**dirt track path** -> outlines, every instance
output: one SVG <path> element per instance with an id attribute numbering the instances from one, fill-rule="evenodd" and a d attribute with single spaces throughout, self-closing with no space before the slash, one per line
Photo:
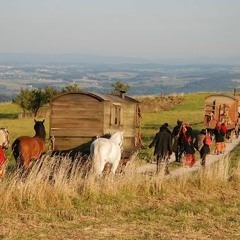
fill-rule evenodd
<path id="1" fill-rule="evenodd" d="M 232 142 L 226 142 L 226 149 L 224 154 L 220 154 L 218 155 L 211 153 L 207 155 L 206 164 L 206 166 L 208 166 L 219 160 L 224 158 L 228 156 L 231 152 L 240 142 L 240 137 L 237 139 L 233 138 Z M 197 160 L 196 164 L 191 168 L 187 168 L 182 166 L 176 169 L 170 171 L 170 176 L 177 176 L 189 172 L 187 173 L 191 172 L 196 171 L 202 168 L 202 167 L 200 164 L 200 160 Z M 156 171 L 156 163 L 149 163 L 145 165 L 138 168 L 137 167 L 137 172 L 142 173 L 152 173 Z M 170 162 L 174 162 L 175 160 L 174 154 L 172 154 L 170 160 Z M 199 155 L 198 151 L 194 154 Z"/>

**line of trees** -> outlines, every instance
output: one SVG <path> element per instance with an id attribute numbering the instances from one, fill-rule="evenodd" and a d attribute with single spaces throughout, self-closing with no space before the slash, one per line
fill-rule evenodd
<path id="1" fill-rule="evenodd" d="M 65 87 L 60 90 L 57 90 L 53 87 L 48 86 L 43 89 L 42 88 L 34 89 L 24 88 L 26 89 L 21 89 L 19 95 L 18 95 L 13 99 L 13 103 L 17 104 L 22 108 L 24 116 L 27 113 L 33 114 L 35 118 L 40 108 L 46 104 L 49 104 L 51 100 L 55 95 L 66 92 L 80 91 L 82 89 L 76 84 L 72 84 L 74 85 L 69 85 Z M 129 90 L 130 86 L 119 81 L 118 81 L 113 84 L 112 85 L 112 94 L 120 94 L 121 91 L 127 92 Z"/>

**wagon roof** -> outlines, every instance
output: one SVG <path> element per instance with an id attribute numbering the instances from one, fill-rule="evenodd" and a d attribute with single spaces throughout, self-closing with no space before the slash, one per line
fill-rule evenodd
<path id="1" fill-rule="evenodd" d="M 56 95 L 52 100 L 53 101 L 62 96 L 73 94 L 77 94 L 90 96 L 99 100 L 100 101 L 120 102 L 125 102 L 140 103 L 140 102 L 133 98 L 125 95 L 126 96 L 122 97 L 118 95 L 108 94 L 94 93 L 78 91 L 76 93 L 76 91 L 74 92 L 68 92 Z"/>
<path id="2" fill-rule="evenodd" d="M 112 101 L 129 102 L 138 103 L 140 102 L 135 99 L 131 97 L 125 95 L 122 99 L 122 97 L 118 95 L 108 94 L 103 94 L 95 93 L 93 94 L 101 98 L 106 101 Z"/>
<path id="3" fill-rule="evenodd" d="M 210 97 L 227 97 L 232 99 L 233 100 L 237 100 L 237 98 L 235 96 L 226 94 L 210 94 L 212 95 L 208 95 L 208 96 L 204 98 L 206 99 Z"/>

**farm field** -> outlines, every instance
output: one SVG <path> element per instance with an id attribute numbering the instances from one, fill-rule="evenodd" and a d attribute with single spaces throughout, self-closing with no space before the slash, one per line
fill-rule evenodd
<path id="1" fill-rule="evenodd" d="M 240 167 L 239 163 L 240 147 L 238 146 L 229 158 L 197 173 L 185 175 L 175 179 L 166 179 L 160 176 L 139 175 L 134 170 L 134 164 L 138 164 L 137 158 L 124 176 L 112 178 L 105 178 L 96 180 L 90 177 L 84 178 L 75 173 L 71 178 L 67 178 L 68 163 L 63 163 L 53 182 L 46 181 L 46 176 L 50 176 L 49 165 L 43 166 L 40 173 L 36 168 L 24 179 L 19 179 L 18 174 L 13 171 L 14 163 L 10 150 L 6 151 L 9 159 L 9 172 L 0 186 L 1 199 L 0 204 L 0 239 L 181 239 L 240 239 Z M 185 94 L 181 103 L 161 111 L 142 112 L 142 131 L 143 143 L 147 146 L 158 129 L 164 122 L 168 122 L 171 129 L 175 126 L 177 119 L 190 122 L 194 130 L 198 131 L 202 128 L 203 120 L 203 101 L 207 93 Z M 33 118 L 20 119 L 16 117 L 21 111 L 16 105 L 6 104 L 0 104 L 0 125 L 9 129 L 12 142 L 19 135 L 33 135 Z M 142 150 L 141 154 L 146 162 L 152 154 L 152 150 Z M 49 130 L 49 122 L 46 117 L 46 129 Z"/>

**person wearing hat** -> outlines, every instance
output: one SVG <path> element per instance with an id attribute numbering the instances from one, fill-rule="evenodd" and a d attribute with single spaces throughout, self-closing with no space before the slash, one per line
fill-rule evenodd
<path id="1" fill-rule="evenodd" d="M 168 123 L 164 123 L 163 125 L 166 129 L 169 134 L 171 134 L 171 131 L 168 129 L 169 125 Z"/>
<path id="2" fill-rule="evenodd" d="M 181 134 L 183 123 L 182 121 L 178 119 L 177 122 L 177 124 L 173 129 L 172 133 L 171 133 L 173 141 L 173 145 L 172 149 L 174 153 L 175 151 L 175 162 L 176 162 L 180 163 L 183 151 L 182 136 Z"/>
<path id="3" fill-rule="evenodd" d="M 167 125 L 166 123 L 161 126 L 159 131 L 155 136 L 153 140 L 148 147 L 151 148 L 154 146 L 154 155 L 156 156 L 157 164 L 157 168 L 156 173 L 158 174 L 160 171 L 160 166 L 161 162 L 163 162 L 165 166 L 164 170 L 165 172 L 165 174 L 169 174 L 169 170 L 168 168 L 169 162 L 169 158 L 172 153 L 172 138 L 170 132 L 169 134 L 168 123 Z"/>

